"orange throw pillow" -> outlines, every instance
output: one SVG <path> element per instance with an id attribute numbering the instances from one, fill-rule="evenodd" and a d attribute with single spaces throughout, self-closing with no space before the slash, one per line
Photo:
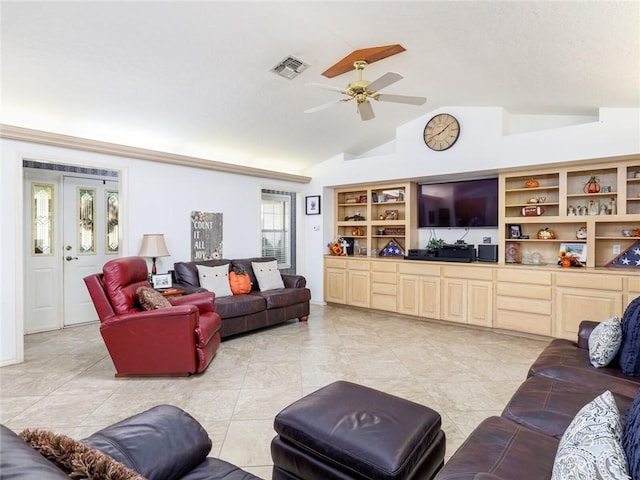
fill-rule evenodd
<path id="1" fill-rule="evenodd" d="M 249 293 L 251 290 L 251 283 L 249 277 L 246 273 L 241 273 L 237 271 L 229 272 L 229 281 L 231 290 L 234 295 L 245 294 Z"/>

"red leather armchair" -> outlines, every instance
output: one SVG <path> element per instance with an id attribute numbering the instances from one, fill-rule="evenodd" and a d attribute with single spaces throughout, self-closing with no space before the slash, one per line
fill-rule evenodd
<path id="1" fill-rule="evenodd" d="M 213 358 L 220 344 L 221 317 L 213 311 L 215 295 L 210 291 L 168 299 L 173 307 L 147 311 L 142 310 L 138 302 L 137 289 L 141 286 L 150 286 L 147 280 L 148 272 L 146 262 L 143 257 L 123 257 L 105 263 L 102 274 L 94 274 L 84 278 L 101 323 L 100 331 L 116 369 L 116 376 L 149 375 L 187 375 L 204 371 Z"/>

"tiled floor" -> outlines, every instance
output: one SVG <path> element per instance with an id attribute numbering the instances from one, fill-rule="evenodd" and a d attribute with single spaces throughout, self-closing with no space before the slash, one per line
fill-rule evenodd
<path id="1" fill-rule="evenodd" d="M 14 430 L 41 427 L 79 439 L 111 423 L 160 403 L 170 403 L 185 409 L 204 425 L 213 441 L 212 456 L 221 457 L 265 479 L 271 476 L 270 440 L 274 435 L 272 424 L 275 414 L 296 399 L 334 380 L 342 379 L 356 382 L 427 405 L 441 413 L 447 438 L 447 456 L 451 455 L 462 441 L 483 418 L 500 412 L 517 387 L 525 378 L 528 368 L 547 342 L 472 329 L 338 307 L 314 305 L 308 323 L 292 322 L 225 341 L 207 371 L 201 375 L 185 378 L 117 378 L 96 324 L 25 336 L 25 363 L 0 369 L 0 421 Z"/>

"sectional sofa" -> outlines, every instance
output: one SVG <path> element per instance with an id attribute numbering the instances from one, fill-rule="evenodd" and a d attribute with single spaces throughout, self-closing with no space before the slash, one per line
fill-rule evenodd
<path id="1" fill-rule="evenodd" d="M 306 279 L 300 275 L 280 274 L 284 288 L 279 288 L 266 290 L 261 289 L 253 267 L 253 263 L 267 263 L 275 261 L 275 257 L 255 257 L 257 258 L 208 260 L 196 262 L 178 262 L 174 264 L 173 277 L 173 287 L 183 290 L 187 294 L 206 291 L 201 285 L 197 266 L 214 267 L 228 266 L 229 273 L 239 268 L 244 270 L 248 276 L 251 283 L 251 290 L 248 294 L 230 295 L 223 296 L 216 292 L 215 309 L 222 319 L 221 337 L 223 338 L 276 324 L 297 318 L 302 321 L 307 321 L 310 310 L 309 302 L 311 297 L 310 291 L 306 286 Z"/>
<path id="2" fill-rule="evenodd" d="M 524 381 L 505 407 L 501 415 L 487 418 L 475 429 L 452 456 L 435 478 L 439 480 L 515 480 L 534 480 L 549 479 L 564 468 L 557 463 L 568 460 L 574 464 L 570 466 L 564 465 L 565 473 L 581 468 L 580 462 L 585 454 L 573 436 L 563 443 L 563 450 L 572 449 L 565 457 L 558 453 L 562 438 L 570 425 L 571 436 L 575 425 L 579 436 L 591 429 L 596 430 L 592 425 L 579 427 L 576 422 L 587 414 L 586 410 L 593 407 L 597 413 L 587 412 L 592 420 L 599 421 L 600 410 L 605 410 L 596 398 L 611 391 L 617 410 L 613 415 L 620 415 L 622 444 L 626 455 L 612 455 L 614 462 L 622 459 L 627 463 L 632 480 L 640 480 L 640 376 L 625 375 L 621 369 L 618 355 L 607 367 L 597 368 L 590 364 L 589 339 L 598 323 L 583 321 L 580 325 L 577 342 L 560 339 L 553 340 L 530 367 L 528 378 Z M 640 339 L 640 297 L 626 309 L 622 324 L 627 326 L 624 335 L 635 336 L 636 364 L 640 353 L 638 346 Z M 552 478 L 602 478 L 590 472 L 582 472 L 582 476 L 560 476 Z"/>

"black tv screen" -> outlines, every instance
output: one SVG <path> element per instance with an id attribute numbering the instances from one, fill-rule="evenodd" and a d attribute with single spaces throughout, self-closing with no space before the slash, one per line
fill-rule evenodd
<path id="1" fill-rule="evenodd" d="M 418 185 L 418 227 L 432 228 L 437 227 L 459 227 L 463 228 L 478 227 L 498 227 L 498 178 L 426 184 Z"/>

